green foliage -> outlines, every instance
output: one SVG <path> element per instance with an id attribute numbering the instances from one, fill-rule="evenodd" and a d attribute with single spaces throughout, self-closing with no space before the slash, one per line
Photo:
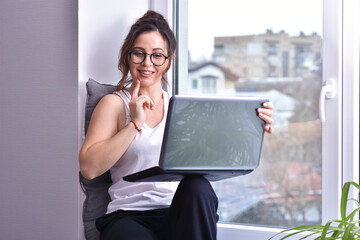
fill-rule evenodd
<path id="1" fill-rule="evenodd" d="M 357 183 L 353 182 L 346 182 L 343 187 L 340 206 L 341 220 L 332 220 L 328 221 L 325 225 L 304 225 L 285 230 L 273 236 L 269 240 L 276 238 L 280 240 L 288 238 L 301 233 L 305 233 L 305 235 L 301 235 L 299 239 L 305 239 L 307 238 L 319 240 L 335 240 L 333 239 L 351 240 L 360 239 L 360 233 L 359 220 L 354 218 L 356 213 L 360 211 L 360 204 L 358 199 L 348 199 L 349 190 L 351 185 L 356 188 L 360 191 L 360 187 Z M 346 215 L 346 211 L 348 202 L 355 202 L 357 207 L 357 208 L 350 213 L 351 214 Z M 285 236 L 281 236 L 285 234 Z"/>

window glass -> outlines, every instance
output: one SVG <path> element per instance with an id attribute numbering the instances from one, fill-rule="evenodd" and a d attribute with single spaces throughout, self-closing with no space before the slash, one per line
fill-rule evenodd
<path id="1" fill-rule="evenodd" d="M 220 222 L 284 227 L 306 224 L 321 223 L 322 165 L 322 147 L 321 124 L 318 118 L 318 101 L 322 80 L 322 0 L 254 0 L 250 1 L 240 0 L 188 0 L 188 78 L 179 82 L 179 94 L 237 96 L 266 96 L 275 106 L 274 114 L 276 134 L 265 136 L 260 166 L 252 174 L 212 183 L 219 198 L 219 210 Z"/>

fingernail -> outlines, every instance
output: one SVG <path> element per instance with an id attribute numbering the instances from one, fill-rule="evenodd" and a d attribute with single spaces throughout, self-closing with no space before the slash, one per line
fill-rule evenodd
<path id="1" fill-rule="evenodd" d="M 267 103 L 266 102 L 262 104 L 264 107 L 267 107 Z"/>

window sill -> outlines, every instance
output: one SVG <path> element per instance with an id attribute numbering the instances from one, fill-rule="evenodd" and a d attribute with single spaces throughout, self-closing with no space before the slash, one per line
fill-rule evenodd
<path id="1" fill-rule="evenodd" d="M 276 234 L 280 232 L 285 229 L 273 228 L 263 227 L 244 225 L 239 225 L 227 224 L 219 223 L 218 225 L 217 223 L 218 229 L 218 239 L 221 240 L 225 240 L 252 239 L 256 240 L 259 239 L 268 239 Z M 293 238 L 288 238 L 291 239 Z"/>

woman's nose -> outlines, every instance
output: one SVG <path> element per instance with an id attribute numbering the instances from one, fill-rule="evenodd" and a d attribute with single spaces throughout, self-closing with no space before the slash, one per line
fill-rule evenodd
<path id="1" fill-rule="evenodd" d="M 150 54 L 146 54 L 145 57 L 144 61 L 143 62 L 144 65 L 147 66 L 151 66 L 152 65 L 151 56 Z"/>

